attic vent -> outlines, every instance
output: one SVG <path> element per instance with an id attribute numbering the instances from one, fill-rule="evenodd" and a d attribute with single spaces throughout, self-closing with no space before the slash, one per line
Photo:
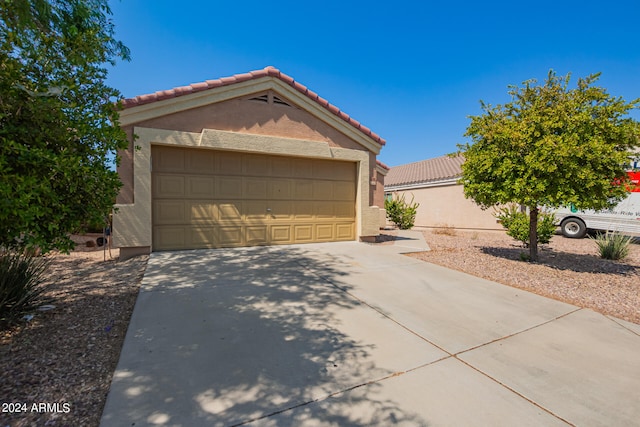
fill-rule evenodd
<path id="1" fill-rule="evenodd" d="M 273 102 L 274 104 L 278 104 L 286 106 L 290 106 L 291 105 L 275 96 L 273 98 Z"/>
<path id="2" fill-rule="evenodd" d="M 290 107 L 291 105 L 287 102 L 270 93 L 269 93 L 262 95 L 251 98 L 250 99 L 251 101 L 255 101 L 270 104 L 274 104 L 286 106 Z"/>
<path id="3" fill-rule="evenodd" d="M 268 103 L 268 94 L 265 94 L 260 96 L 252 98 L 250 99 L 253 101 L 257 101 L 261 102 Z"/>

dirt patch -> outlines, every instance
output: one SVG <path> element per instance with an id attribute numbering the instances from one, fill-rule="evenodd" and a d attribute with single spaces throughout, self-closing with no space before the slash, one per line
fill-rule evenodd
<path id="1" fill-rule="evenodd" d="M 2 413 L 0 425 L 13 427 L 34 426 L 98 426 L 110 384 L 119 356 L 148 257 L 142 256 L 120 262 L 109 258 L 109 252 L 104 253 L 103 248 L 82 246 L 69 255 L 49 255 L 51 263 L 47 272 L 45 297 L 50 297 L 55 308 L 42 312 L 35 312 L 33 319 L 0 332 L 0 358 L 2 365 L 0 372 L 0 403 L 11 404 L 11 411 Z M 119 251 L 111 249 L 111 256 L 117 257 Z M 48 407 L 36 406 L 45 403 Z"/>

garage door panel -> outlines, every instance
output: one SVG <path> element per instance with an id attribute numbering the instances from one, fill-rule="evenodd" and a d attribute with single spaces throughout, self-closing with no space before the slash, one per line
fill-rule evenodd
<path id="1" fill-rule="evenodd" d="M 221 177 L 216 180 L 218 181 L 217 196 L 218 198 L 227 199 L 242 199 L 243 182 L 241 177 Z"/>
<path id="2" fill-rule="evenodd" d="M 306 243 L 314 241 L 313 228 L 313 224 L 293 224 L 294 243 Z"/>
<path id="3" fill-rule="evenodd" d="M 317 219 L 331 219 L 335 217 L 333 202 L 314 202 L 314 217 Z"/>
<path id="4" fill-rule="evenodd" d="M 333 202 L 333 206 L 335 217 L 339 219 L 353 219 L 355 216 L 355 206 L 350 202 Z"/>
<path id="5" fill-rule="evenodd" d="M 266 176 L 270 175 L 269 166 L 269 157 L 262 155 L 258 155 L 246 154 L 243 156 L 242 165 L 243 165 L 242 170 L 244 176 Z"/>
<path id="6" fill-rule="evenodd" d="M 355 223 L 338 223 L 334 226 L 336 227 L 335 238 L 337 240 L 355 240 Z"/>
<path id="7" fill-rule="evenodd" d="M 288 201 L 269 201 L 267 204 L 267 209 L 272 209 L 269 213 L 270 219 L 276 221 L 288 221 L 292 219 L 292 202 Z"/>
<path id="8" fill-rule="evenodd" d="M 271 176 L 276 177 L 280 177 L 289 178 L 294 176 L 292 164 L 293 160 L 289 158 L 283 157 L 272 157 L 271 162 Z"/>
<path id="9" fill-rule="evenodd" d="M 152 170 L 154 170 L 165 172 L 174 172 L 181 173 L 185 171 L 185 150 L 180 148 L 170 147 L 163 147 L 155 150 L 152 154 Z"/>
<path id="10" fill-rule="evenodd" d="M 226 247 L 253 245 L 303 243 L 355 239 L 356 164 L 331 160 L 291 158 L 287 157 L 212 150 L 152 146 L 153 250 Z"/>
<path id="11" fill-rule="evenodd" d="M 270 228 L 270 242 L 273 243 L 282 244 L 293 243 L 292 236 L 292 226 L 288 225 L 271 225 Z"/>
<path id="12" fill-rule="evenodd" d="M 315 241 L 328 241 L 335 240 L 334 228 L 334 224 L 315 224 Z"/>
<path id="13" fill-rule="evenodd" d="M 314 203 L 310 201 L 300 201 L 293 204 L 293 209 L 294 209 L 293 213 L 294 219 L 301 219 L 305 220 L 312 219 L 314 215 Z"/>
<path id="14" fill-rule="evenodd" d="M 334 162 L 328 161 L 315 161 L 313 168 L 313 179 L 329 180 L 334 179 Z"/>
<path id="15" fill-rule="evenodd" d="M 216 205 L 212 202 L 206 202 L 192 201 L 188 203 L 189 219 L 188 223 L 215 223 L 217 220 L 216 209 Z"/>
<path id="16" fill-rule="evenodd" d="M 244 215 L 244 220 L 251 222 L 259 221 L 263 222 L 268 220 L 268 206 L 267 201 L 262 200 L 258 201 L 247 201 L 243 202 L 242 211 Z"/>
<path id="17" fill-rule="evenodd" d="M 215 247 L 215 240 L 216 228 L 212 226 L 206 227 L 192 227 L 188 227 L 187 233 L 188 237 L 188 243 L 191 248 L 210 248 Z"/>
<path id="18" fill-rule="evenodd" d="M 243 188 L 242 199 L 267 199 L 267 183 L 264 178 L 243 178 Z"/>
<path id="19" fill-rule="evenodd" d="M 187 247 L 186 236 L 186 227 L 182 226 L 158 226 L 153 228 L 153 250 L 160 250 L 183 249 Z"/>
<path id="20" fill-rule="evenodd" d="M 217 204 L 218 211 L 217 216 L 218 220 L 222 223 L 232 221 L 230 222 L 241 223 L 242 221 L 242 214 L 241 210 L 242 206 L 242 202 L 221 202 Z"/>
<path id="21" fill-rule="evenodd" d="M 215 159 L 214 152 L 209 150 L 185 150 L 185 165 L 187 173 L 196 174 L 212 174 L 215 170 Z"/>
<path id="22" fill-rule="evenodd" d="M 187 219 L 185 202 L 181 200 L 156 200 L 153 204 L 153 223 L 159 225 L 181 225 L 187 223 Z"/>
<path id="23" fill-rule="evenodd" d="M 337 181 L 332 184 L 333 187 L 332 192 L 333 196 L 332 199 L 342 201 L 354 201 L 356 192 L 355 183 L 349 182 Z"/>
<path id="24" fill-rule="evenodd" d="M 313 181 L 309 180 L 301 180 L 294 183 L 294 189 L 293 200 L 313 200 Z"/>
<path id="25" fill-rule="evenodd" d="M 264 225 L 260 226 L 246 226 L 244 235 L 246 236 L 245 243 L 248 245 L 255 245 L 266 244 L 268 241 L 268 226 Z"/>
<path id="26" fill-rule="evenodd" d="M 313 200 L 333 200 L 333 183 L 329 181 L 313 181 Z"/>
<path id="27" fill-rule="evenodd" d="M 216 197 L 215 186 L 215 181 L 213 177 L 193 176 L 187 176 L 184 196 L 192 199 L 196 199 L 200 198 L 205 199 L 212 199 Z"/>
<path id="28" fill-rule="evenodd" d="M 297 178 L 313 178 L 313 161 L 310 159 L 296 159 L 293 163 L 293 176 Z"/>
<path id="29" fill-rule="evenodd" d="M 153 196 L 156 198 L 180 198 L 184 197 L 185 189 L 185 177 L 178 175 L 159 174 L 154 176 L 153 183 Z"/>
<path id="30" fill-rule="evenodd" d="M 333 175 L 332 179 L 353 182 L 355 182 L 356 178 L 356 167 L 355 163 L 345 162 L 333 162 Z"/>
<path id="31" fill-rule="evenodd" d="M 216 152 L 217 156 L 217 170 L 220 175 L 232 175 L 243 176 L 242 157 L 242 153 L 229 152 L 219 151 L 221 152 Z"/>
<path id="32" fill-rule="evenodd" d="M 292 198 L 292 186 L 294 185 L 294 181 L 290 179 L 271 179 L 268 183 L 268 199 L 273 200 L 288 200 Z"/>
<path id="33" fill-rule="evenodd" d="M 218 227 L 218 244 L 221 246 L 241 246 L 244 244 L 243 235 L 243 227 L 239 225 L 237 226 L 224 226 Z"/>

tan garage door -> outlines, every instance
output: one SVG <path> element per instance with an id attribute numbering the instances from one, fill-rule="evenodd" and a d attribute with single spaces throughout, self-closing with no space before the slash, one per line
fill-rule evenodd
<path id="1" fill-rule="evenodd" d="M 349 240 L 355 240 L 356 163 L 199 149 L 152 146 L 153 250 L 162 250 L 302 243 Z"/>

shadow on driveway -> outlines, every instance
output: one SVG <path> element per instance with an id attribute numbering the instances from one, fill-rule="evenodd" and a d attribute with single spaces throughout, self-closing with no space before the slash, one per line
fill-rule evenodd
<path id="1" fill-rule="evenodd" d="M 154 253 L 149 262 L 100 426 L 147 425 L 190 426 L 225 426 L 242 425 L 265 417 L 370 383 L 365 391 L 348 401 L 338 401 L 325 408 L 321 418 L 328 425 L 350 426 L 373 425 L 428 425 L 418 415 L 404 412 L 394 400 L 375 400 L 376 381 L 420 363 L 430 363 L 440 356 L 425 351 L 409 363 L 390 337 L 397 336 L 399 327 L 346 293 L 351 288 L 340 279 L 345 273 L 340 268 L 341 259 L 327 254 L 309 256 L 305 250 L 293 246 Z M 349 407 L 359 404 L 352 399 L 366 401 L 370 411 L 352 414 Z M 279 421 L 278 425 L 300 425 L 294 416 Z M 402 339 L 419 341 L 417 345 L 429 345 L 412 336 Z M 380 338 L 362 339 L 373 334 Z M 314 273 L 322 270 L 322 278 Z"/>

